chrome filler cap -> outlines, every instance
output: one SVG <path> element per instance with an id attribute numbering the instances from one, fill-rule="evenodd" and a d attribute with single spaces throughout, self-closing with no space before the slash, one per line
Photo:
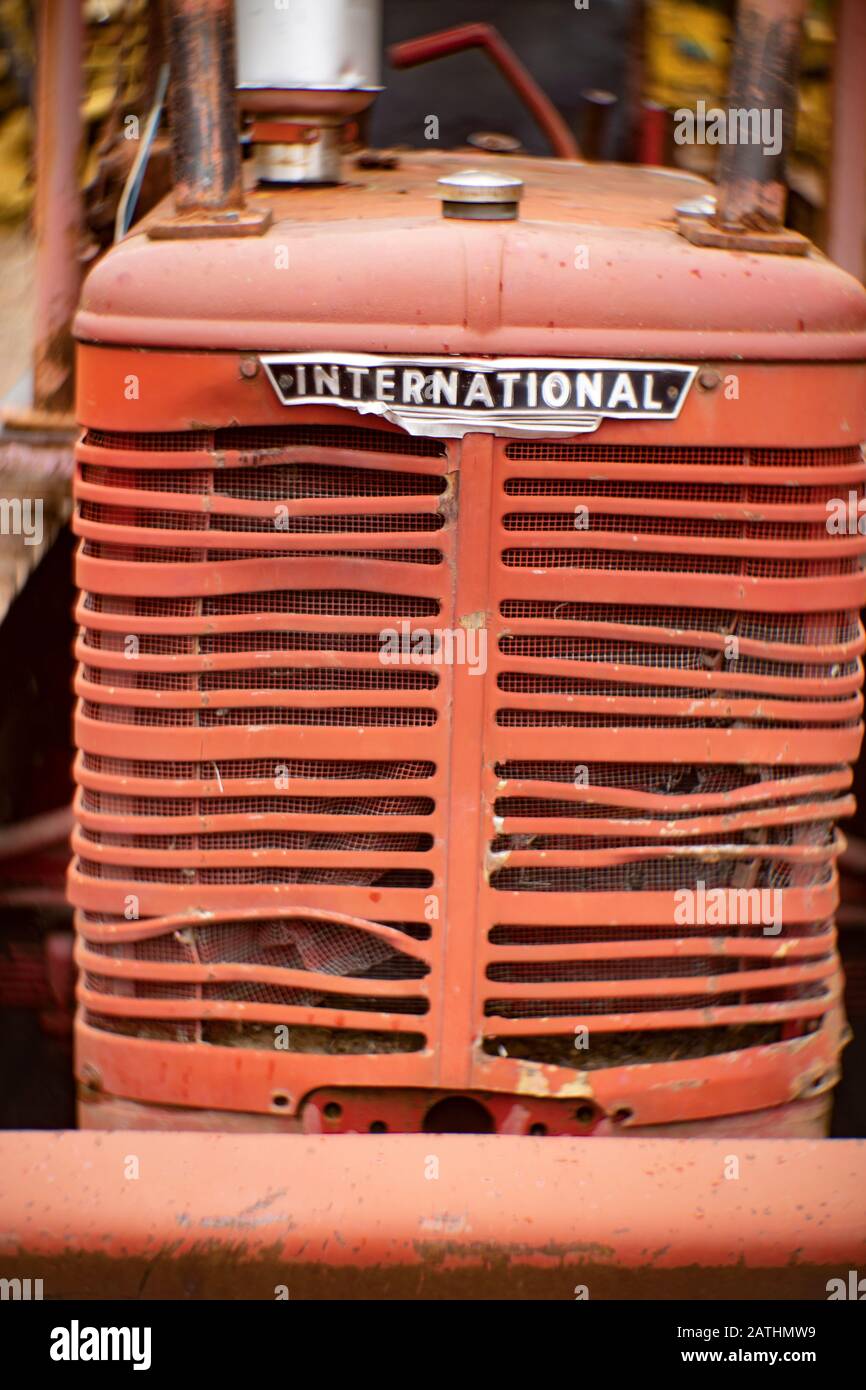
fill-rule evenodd
<path id="1" fill-rule="evenodd" d="M 523 194 L 524 184 L 519 178 L 471 169 L 441 178 L 437 182 L 442 198 L 443 217 L 479 220 L 508 220 L 517 218 L 519 201 Z"/>

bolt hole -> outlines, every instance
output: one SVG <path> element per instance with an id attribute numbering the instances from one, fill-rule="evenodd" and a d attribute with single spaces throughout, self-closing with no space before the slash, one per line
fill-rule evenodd
<path id="1" fill-rule="evenodd" d="M 277 1091 L 272 1093 L 271 1103 L 275 1108 L 284 1108 L 288 1106 L 290 1102 L 290 1097 L 287 1092 Z"/>
<path id="2" fill-rule="evenodd" d="M 338 1103 L 331 1101 L 324 1106 L 323 1113 L 326 1119 L 333 1122 L 339 1120 L 342 1115 L 342 1108 Z"/>
<path id="3" fill-rule="evenodd" d="M 590 1105 L 580 1105 L 575 1112 L 574 1117 L 577 1122 L 583 1125 L 587 1125 L 593 1122 L 596 1117 L 596 1112 L 594 1107 Z"/>
<path id="4" fill-rule="evenodd" d="M 529 1134 L 532 1136 L 542 1136 L 547 1135 L 548 1131 L 547 1125 L 543 1123 L 534 1123 L 529 1130 Z"/>
<path id="5" fill-rule="evenodd" d="M 370 1123 L 369 1128 L 369 1133 L 383 1133 L 387 1132 L 388 1127 L 386 1123 L 379 1120 L 377 1120 Z"/>
<path id="6" fill-rule="evenodd" d="M 615 1123 L 624 1123 L 632 1119 L 634 1115 L 634 1111 L 629 1107 L 624 1107 L 619 1108 L 612 1113 L 612 1118 Z"/>
<path id="7" fill-rule="evenodd" d="M 472 1133 L 476 1134 L 495 1133 L 495 1128 L 492 1116 L 485 1106 L 471 1097 L 457 1096 L 449 1096 L 435 1103 L 426 1114 L 423 1124 L 424 1133 Z"/>

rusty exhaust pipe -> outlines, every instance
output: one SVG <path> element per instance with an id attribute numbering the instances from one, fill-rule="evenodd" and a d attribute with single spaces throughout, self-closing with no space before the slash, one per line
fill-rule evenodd
<path id="1" fill-rule="evenodd" d="M 728 126 L 719 161 L 718 191 L 715 210 L 683 205 L 676 210 L 679 233 L 695 245 L 738 251 L 804 256 L 811 245 L 806 237 L 784 226 L 787 192 L 784 167 L 794 139 L 801 28 L 807 0 L 739 0 L 727 108 L 721 115 Z"/>
<path id="2" fill-rule="evenodd" d="M 796 118 L 796 102 L 802 22 L 806 0 L 739 0 L 728 100 L 729 117 L 734 111 L 761 112 L 780 113 L 781 137 L 778 153 L 766 153 L 763 144 L 748 140 L 724 145 L 720 163 L 718 208 L 714 224 L 727 231 L 777 232 L 783 227 L 786 203 L 785 163 L 788 151 L 793 144 Z"/>
<path id="3" fill-rule="evenodd" d="M 259 234 L 270 222 L 269 211 L 246 207 L 243 191 L 238 117 L 235 94 L 234 0 L 166 0 L 166 38 L 171 67 L 170 86 L 170 118 L 175 217 L 149 225 L 149 236 L 159 238 Z"/>
<path id="4" fill-rule="evenodd" d="M 177 213 L 239 209 L 243 207 L 238 123 L 234 97 L 234 29 L 232 0 L 168 0 L 168 43 L 171 65 L 171 139 Z"/>

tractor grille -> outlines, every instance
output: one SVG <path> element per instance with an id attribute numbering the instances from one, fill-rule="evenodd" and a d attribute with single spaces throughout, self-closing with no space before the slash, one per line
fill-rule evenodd
<path id="1" fill-rule="evenodd" d="M 601 447 L 592 444 L 502 443 L 494 451 L 490 616 L 490 712 L 485 725 L 485 851 L 478 1025 L 487 1054 L 582 1069 L 694 1057 L 782 1039 L 816 1028 L 834 994 L 835 818 L 851 813 L 849 758 L 856 756 L 859 733 L 862 635 L 857 610 L 862 592 L 863 540 L 827 536 L 827 502 L 864 486 L 860 449 L 773 450 Z"/>
<path id="2" fill-rule="evenodd" d="M 285 427 L 149 434 L 87 433 L 78 448 L 77 824 L 70 888 L 79 913 L 82 1016 L 96 1030 L 156 1041 L 273 1049 L 274 1029 L 286 1024 L 295 1053 L 433 1057 L 425 1084 L 478 1085 L 502 1059 L 585 1069 L 703 1057 L 795 1037 L 817 1028 L 835 997 L 836 820 L 852 812 L 850 767 L 859 747 L 864 537 L 828 536 L 826 503 L 864 488 L 861 449 L 670 448 L 527 442 L 445 444 L 376 428 Z M 472 670 L 451 639 L 476 629 L 486 637 L 486 671 Z"/>
<path id="3" fill-rule="evenodd" d="M 274 1026 L 291 1024 L 291 1050 L 316 1053 L 415 1053 L 438 1028 L 434 968 L 440 943 L 425 916 L 426 895 L 442 892 L 450 672 L 444 667 L 409 668 L 381 661 L 383 631 L 423 631 L 451 624 L 454 514 L 451 460 L 443 445 L 376 429 L 290 428 L 128 435 L 89 431 L 79 448 L 76 525 L 80 536 L 78 782 L 75 889 L 82 912 L 80 952 L 86 1020 L 99 1029 L 153 1039 L 274 1048 Z M 184 913 L 214 911 L 214 925 L 197 926 Z"/>

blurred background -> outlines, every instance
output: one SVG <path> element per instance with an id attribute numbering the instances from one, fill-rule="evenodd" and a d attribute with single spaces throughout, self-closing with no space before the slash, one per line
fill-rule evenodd
<path id="1" fill-rule="evenodd" d="M 74 1122 L 69 1051 L 72 1013 L 69 915 L 64 902 L 66 811 L 70 798 L 72 544 L 67 525 L 72 432 L 70 380 L 33 393 L 35 299 L 34 179 L 37 88 L 35 57 L 42 5 L 35 0 L 0 0 L 0 391 L 5 427 L 0 436 L 0 497 L 32 494 L 35 469 L 47 508 L 44 544 L 27 548 L 14 536 L 0 536 L 0 1051 L 16 1061 L 0 1078 L 0 1126 L 68 1126 Z M 674 165 L 712 175 L 717 146 L 675 144 L 672 113 L 679 108 L 725 104 L 735 0 L 590 0 L 585 10 L 580 0 L 384 0 L 384 46 L 472 20 L 495 25 L 560 111 L 588 159 Z M 859 279 L 866 273 L 866 0 L 809 0 L 799 85 L 796 147 L 789 161 L 788 222 Z M 168 141 L 159 80 L 166 58 L 158 0 L 83 0 L 83 138 L 77 177 L 83 194 L 83 225 L 69 251 L 83 269 L 113 241 L 120 198 L 141 142 L 129 136 L 131 119 L 142 133 L 153 111 L 156 131 L 137 201 L 142 214 L 169 189 Z M 356 139 L 380 148 L 425 145 L 425 121 L 436 115 L 439 146 L 550 153 L 522 102 L 482 52 L 470 51 L 407 72 L 384 66 L 385 88 Z M 866 1134 L 866 1096 L 854 1080 L 866 1073 L 866 818 L 861 810 L 844 867 L 841 925 L 849 1010 L 855 1031 L 836 1105 L 836 1133 Z M 861 807 L 866 806 L 866 774 L 860 766 L 857 789 Z M 60 164 L 60 149 L 48 147 L 45 162 Z M 68 6 L 68 0 L 42 0 L 46 6 Z"/>

